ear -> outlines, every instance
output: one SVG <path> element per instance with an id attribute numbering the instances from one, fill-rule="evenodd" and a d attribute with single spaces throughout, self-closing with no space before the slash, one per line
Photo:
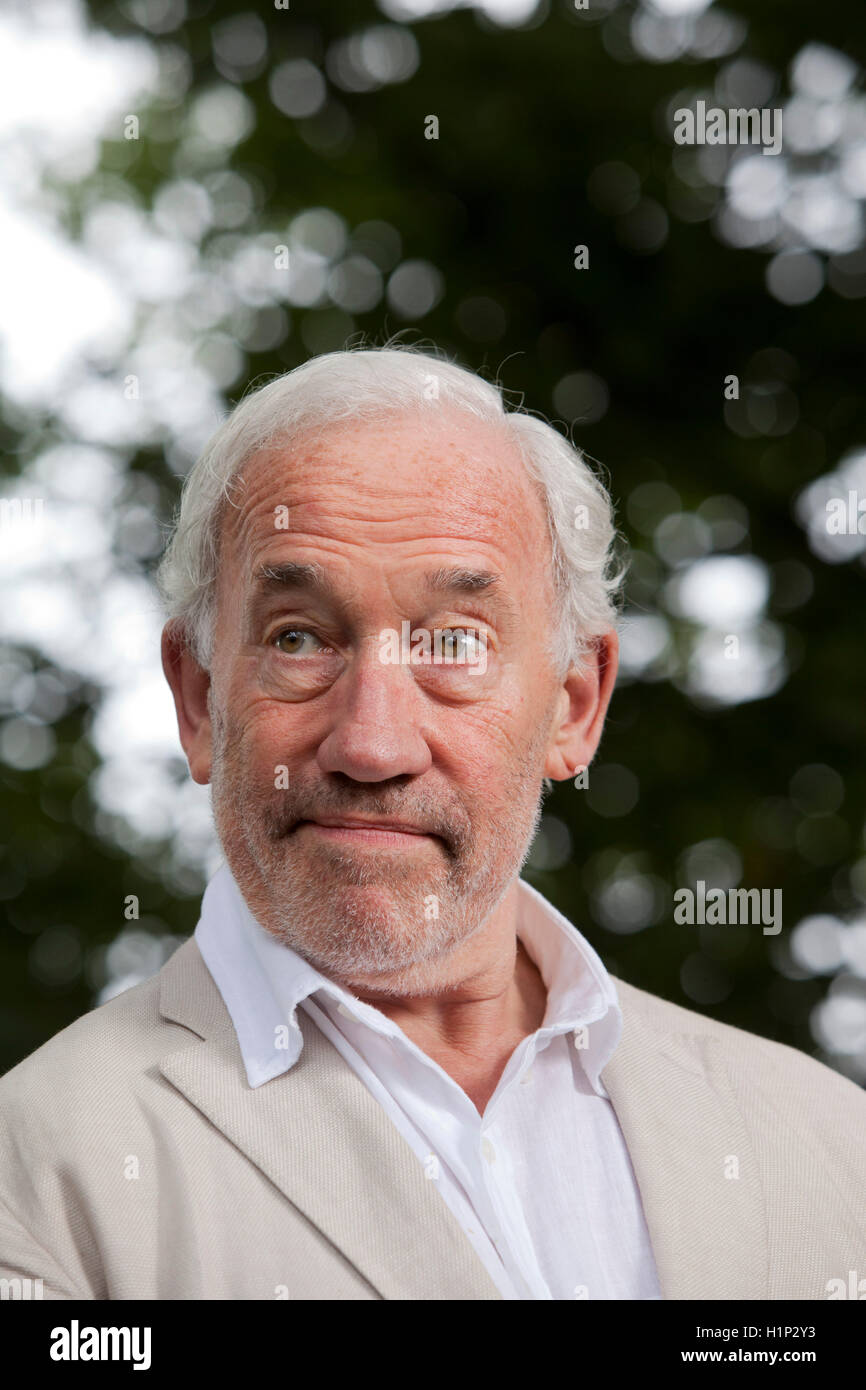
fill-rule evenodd
<path id="1" fill-rule="evenodd" d="M 616 632 L 612 630 L 597 639 L 585 658 L 582 673 L 573 667 L 565 676 L 544 769 L 545 776 L 557 781 L 573 777 L 578 768 L 589 766 L 597 750 L 617 674 L 619 646 Z"/>
<path id="2" fill-rule="evenodd" d="M 178 628 L 170 622 L 163 630 L 161 648 L 163 670 L 173 695 L 177 716 L 180 740 L 188 761 L 191 776 L 196 783 L 207 784 L 211 779 L 211 723 L 208 702 L 211 675 L 198 664 Z"/>

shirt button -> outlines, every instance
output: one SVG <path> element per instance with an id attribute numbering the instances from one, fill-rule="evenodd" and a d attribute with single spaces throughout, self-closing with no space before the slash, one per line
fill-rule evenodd
<path id="1" fill-rule="evenodd" d="M 532 1068 L 530 1067 L 524 1074 L 521 1078 L 520 1083 L 522 1085 L 526 1085 L 530 1083 L 532 1079 Z"/>
<path id="2" fill-rule="evenodd" d="M 485 1137 L 482 1141 L 482 1153 L 489 1163 L 494 1163 L 496 1156 L 495 1148 L 491 1141 Z"/>

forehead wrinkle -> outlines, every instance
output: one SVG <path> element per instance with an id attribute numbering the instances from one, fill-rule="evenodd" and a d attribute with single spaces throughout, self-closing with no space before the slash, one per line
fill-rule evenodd
<path id="1" fill-rule="evenodd" d="M 477 511 L 487 499 L 494 502 L 507 489 L 526 495 L 534 491 L 514 442 L 502 437 L 499 429 L 487 430 L 492 443 L 477 438 L 479 422 L 471 421 L 469 443 L 453 439 L 452 430 L 430 429 L 429 422 L 417 422 L 426 437 L 406 439 L 405 417 L 402 430 L 394 431 L 392 422 L 366 422 L 359 428 L 337 423 L 321 432 L 263 450 L 246 463 L 255 477 L 242 480 L 254 492 L 275 487 L 274 473 L 285 470 L 286 491 L 305 484 L 304 474 L 314 473 L 320 493 L 350 489 L 356 506 L 346 511 L 363 515 L 366 498 L 374 505 L 386 500 L 404 501 L 413 507 L 428 500 L 431 490 L 437 498 L 453 495 L 455 474 L 464 487 L 464 508 Z M 467 421 L 454 421 L 460 434 L 466 435 Z M 466 489 L 468 479 L 475 479 L 475 486 Z M 366 453 L 371 461 L 357 457 Z M 295 505 L 306 505 L 301 499 Z"/>
<path id="2" fill-rule="evenodd" d="M 384 456 L 397 441 L 386 434 L 381 451 L 375 448 L 375 430 L 362 429 L 357 435 L 358 449 L 374 448 L 373 477 L 346 453 L 347 432 L 334 425 L 331 437 L 275 447 L 247 461 L 239 506 L 230 514 L 233 548 L 240 566 L 250 574 L 256 559 L 274 535 L 274 503 L 289 507 L 289 525 L 283 536 L 316 546 L 333 544 L 337 555 L 347 547 L 364 553 L 371 546 L 401 544 L 409 550 L 478 543 L 493 549 L 511 570 L 531 557 L 533 530 L 543 545 L 550 542 L 543 498 L 513 453 L 498 448 L 495 454 L 480 457 L 478 448 L 467 451 L 447 434 L 426 442 L 410 440 L 407 452 L 416 476 L 408 477 Z M 317 470 L 332 475 L 317 481 L 308 475 Z M 528 525 L 529 514 L 537 512 L 538 528 Z M 360 524 L 367 533 L 366 541 L 356 535 Z M 432 459 L 426 448 L 440 450 Z M 455 468 L 463 469 L 455 481 Z M 511 454 L 504 468 L 504 454 Z M 454 481 L 461 489 L 455 496 Z"/>
<path id="3" fill-rule="evenodd" d="M 367 476 L 360 489 L 344 478 L 319 480 L 317 487 L 310 479 L 288 476 L 282 486 L 279 479 L 266 475 L 229 517 L 232 537 L 243 544 L 251 530 L 272 528 L 274 505 L 287 506 L 290 515 L 287 533 L 302 529 L 313 535 L 316 524 L 364 524 L 379 531 L 417 526 L 422 519 L 432 525 L 429 534 L 443 534 L 453 527 L 455 540 L 476 533 L 479 538 L 507 528 L 516 506 L 503 506 L 503 498 L 513 494 L 505 486 L 493 486 L 480 479 L 473 488 L 457 494 L 442 481 L 439 487 L 397 488 L 390 481 L 377 488 Z M 301 513 L 302 528 L 292 525 L 292 518 Z M 520 535 L 524 528 L 509 527 Z M 520 515 L 526 513 L 521 498 Z"/>
<path id="4" fill-rule="evenodd" d="M 360 508 L 335 513 L 318 499 L 310 505 L 287 502 L 290 520 L 286 530 L 275 530 L 273 508 L 270 502 L 245 517 L 233 530 L 231 545 L 242 569 L 252 570 L 262 552 L 270 550 L 272 540 L 331 550 L 337 555 L 354 552 L 375 559 L 375 551 L 382 550 L 381 561 L 388 562 L 387 549 L 401 546 L 407 555 L 422 555 L 435 549 L 454 553 L 457 562 L 462 548 L 480 546 L 493 552 L 495 568 L 521 566 L 527 555 L 528 538 L 524 527 L 514 527 L 508 513 L 468 506 L 437 507 L 433 516 L 428 501 L 414 510 L 387 515 L 367 515 Z M 463 564 L 470 567 L 474 562 L 466 559 Z"/>

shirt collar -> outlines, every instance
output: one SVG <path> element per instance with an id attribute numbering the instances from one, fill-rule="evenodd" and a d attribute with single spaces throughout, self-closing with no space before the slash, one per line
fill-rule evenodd
<path id="1" fill-rule="evenodd" d="M 288 1070 L 299 1057 L 304 1041 L 297 1019 L 297 1007 L 312 994 L 322 990 L 342 1011 L 385 1036 L 405 1038 L 402 1030 L 385 1015 L 329 979 L 260 925 L 249 909 L 230 870 L 224 862 L 207 885 L 194 938 L 233 1020 L 250 1087 L 254 1088 Z M 526 881 L 519 878 L 520 908 L 517 934 L 542 976 L 549 995 L 539 1038 L 544 1039 L 573 1031 L 575 1046 L 589 1082 L 600 1096 L 608 1095 L 599 1076 L 615 1050 L 622 1032 L 622 1017 L 614 983 L 594 949 L 564 916 Z"/>
<path id="2" fill-rule="evenodd" d="M 588 1079 L 599 1095 L 608 1095 L 599 1076 L 616 1049 L 622 1032 L 622 1016 L 614 983 L 595 950 L 577 929 L 542 894 L 523 879 L 519 879 L 520 903 L 517 933 L 541 974 L 548 992 L 547 1008 L 539 1034 L 543 1037 L 551 1037 L 564 1032 L 575 1032 L 574 1043 Z"/>

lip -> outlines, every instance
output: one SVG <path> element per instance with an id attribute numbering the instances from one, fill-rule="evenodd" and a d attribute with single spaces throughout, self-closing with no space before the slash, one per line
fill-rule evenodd
<path id="1" fill-rule="evenodd" d="M 324 818 L 320 820 L 301 820 L 295 828 L 299 830 L 305 827 L 326 838 L 333 839 L 349 839 L 354 842 L 387 845 L 406 845 L 420 840 L 433 838 L 429 832 L 405 822 L 385 820 L 378 821 L 343 818 Z"/>
<path id="2" fill-rule="evenodd" d="M 419 827 L 401 821 L 389 819 L 373 820 L 362 818 L 316 818 L 305 823 L 315 824 L 329 828 L 372 829 L 390 830 L 419 835 L 423 835 L 429 833 Z"/>

